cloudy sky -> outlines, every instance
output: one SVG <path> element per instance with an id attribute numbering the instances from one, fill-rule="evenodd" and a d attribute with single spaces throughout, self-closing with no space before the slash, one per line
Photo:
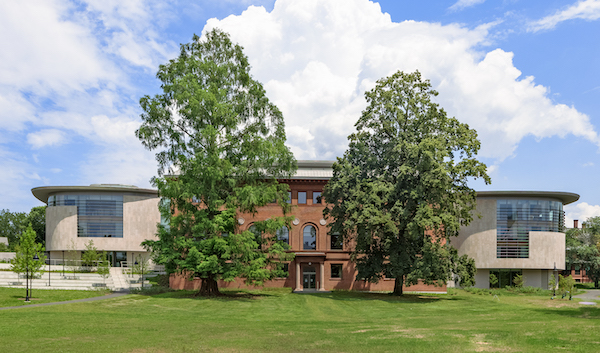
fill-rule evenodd
<path id="1" fill-rule="evenodd" d="M 453 0 L 445 1 L 291 0 L 153 1 L 131 0 L 30 0 L 0 2 L 0 202 L 0 210 L 25 211 L 42 204 L 31 195 L 32 187 L 50 185 L 88 185 L 92 183 L 120 183 L 147 187 L 157 168 L 153 153 L 145 150 L 133 134 L 140 123 L 139 97 L 159 93 L 159 82 L 154 78 L 158 65 L 178 55 L 179 44 L 189 42 L 193 35 L 218 27 L 230 33 L 233 40 L 242 45 L 251 63 L 253 76 L 264 84 L 269 98 L 284 112 L 288 142 L 297 159 L 332 159 L 343 154 L 353 126 L 365 105 L 364 92 L 374 86 L 376 80 L 400 70 L 421 72 L 440 93 L 436 101 L 452 115 L 476 129 L 483 144 L 479 158 L 488 165 L 493 184 L 472 183 L 477 190 L 538 190 L 578 192 L 580 201 L 566 208 L 568 222 L 600 214 L 600 0 Z"/>

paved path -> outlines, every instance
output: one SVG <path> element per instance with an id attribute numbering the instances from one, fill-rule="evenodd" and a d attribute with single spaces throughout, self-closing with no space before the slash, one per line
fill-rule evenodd
<path id="1" fill-rule="evenodd" d="M 588 300 L 600 300 L 599 295 L 600 297 L 600 289 L 587 289 L 585 293 L 574 295 L 575 298 L 583 299 Z"/>
<path id="2" fill-rule="evenodd" d="M 18 306 L 4 307 L 0 307 L 0 310 L 16 309 L 23 308 L 37 307 L 46 306 L 66 304 L 82 302 L 87 302 L 100 300 L 109 299 L 122 296 L 129 294 L 129 292 L 124 291 L 120 292 L 117 292 L 103 296 L 87 298 L 67 301 L 56 302 L 44 303 L 24 305 Z"/>

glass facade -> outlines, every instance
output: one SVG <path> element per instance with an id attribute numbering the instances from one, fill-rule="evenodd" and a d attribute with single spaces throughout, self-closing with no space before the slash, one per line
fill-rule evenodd
<path id="1" fill-rule="evenodd" d="M 74 195 L 63 194 L 59 195 L 53 195 L 48 198 L 48 206 L 77 206 L 77 233 L 78 237 L 112 237 L 123 238 L 123 195 L 117 195 L 98 194 L 94 195 Z"/>
<path id="2" fill-rule="evenodd" d="M 506 200 L 497 200 L 497 258 L 529 258 L 529 231 L 560 232 L 564 229 L 564 218 L 563 205 L 561 201 L 508 199 Z"/>
<path id="3" fill-rule="evenodd" d="M 490 270 L 490 288 L 499 288 L 510 287 L 514 286 L 514 281 L 517 275 L 522 275 L 522 270 L 518 269 L 496 269 L 494 270 Z"/>

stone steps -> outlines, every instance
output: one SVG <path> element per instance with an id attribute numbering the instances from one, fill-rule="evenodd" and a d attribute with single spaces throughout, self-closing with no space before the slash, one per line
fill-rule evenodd
<path id="1" fill-rule="evenodd" d="M 33 289 L 59 289 L 82 290 L 96 290 L 100 288 L 108 288 L 114 291 L 128 290 L 132 288 L 139 288 L 143 285 L 140 282 L 140 275 L 131 275 L 123 274 L 122 268 L 111 268 L 109 276 L 105 279 L 101 276 L 95 273 L 66 273 L 58 272 L 44 273 L 41 277 L 31 280 L 30 284 Z M 0 271 L 0 287 L 22 288 L 26 288 L 25 279 L 25 274 L 17 274 L 11 271 Z M 156 275 L 154 274 L 144 275 L 144 287 L 150 287 L 151 285 L 146 278 Z"/>

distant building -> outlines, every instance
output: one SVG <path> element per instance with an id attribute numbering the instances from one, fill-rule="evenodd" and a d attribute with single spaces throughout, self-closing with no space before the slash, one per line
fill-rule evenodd
<path id="1" fill-rule="evenodd" d="M 460 255 L 466 254 L 475 260 L 477 269 L 476 288 L 504 287 L 512 285 L 516 275 L 522 275 L 526 286 L 532 286 L 546 289 L 551 275 L 558 275 L 558 271 L 565 269 L 565 242 L 563 206 L 579 200 L 578 194 L 563 192 L 518 191 L 486 191 L 477 193 L 477 212 L 482 218 L 476 216 L 470 225 L 461 230 L 459 237 L 451 239 L 451 244 L 457 248 Z M 491 274 L 497 279 L 497 284 L 490 283 Z"/>
<path id="2" fill-rule="evenodd" d="M 112 184 L 93 184 L 89 186 L 53 186 L 33 188 L 32 192 L 35 197 L 48 205 L 46 212 L 46 246 L 50 259 L 62 259 L 69 250 L 75 250 L 79 257 L 84 250 L 87 243 L 92 240 L 96 248 L 107 252 L 114 266 L 120 266 L 123 261 L 134 261 L 137 255 L 147 253 L 140 243 L 147 239 L 156 239 L 156 227 L 160 220 L 158 205 L 159 199 L 156 190 L 139 188 L 135 186 Z"/>
<path id="3" fill-rule="evenodd" d="M 511 285 L 515 276 L 521 274 L 525 280 L 525 285 L 546 288 L 551 274 L 556 270 L 565 270 L 565 242 L 563 205 L 577 201 L 580 195 L 563 192 L 506 191 L 478 191 L 474 221 L 450 241 L 461 254 L 466 254 L 474 259 L 477 267 L 476 287 L 490 288 L 490 274 L 497 279 L 496 288 Z M 86 187 L 69 186 L 36 188 L 31 191 L 39 199 L 48 204 L 46 242 L 52 258 L 60 258 L 73 242 L 77 251 L 84 251 L 86 243 L 91 239 L 98 249 L 109 251 L 116 266 L 122 261 L 133 261 L 136 255 L 146 251 L 139 244 L 146 239 L 156 239 L 156 224 L 160 222 L 157 191 L 129 186 L 99 184 Z M 321 196 L 324 187 L 333 175 L 332 161 L 299 161 L 295 177 L 280 181 L 290 186 L 293 221 L 291 226 L 280 229 L 278 236 L 289 244 L 296 258 L 287 265 L 289 276 L 268 282 L 266 286 L 291 288 L 302 291 L 339 289 L 356 290 L 393 290 L 394 280 L 385 278 L 376 284 L 355 279 L 355 267 L 350 258 L 350 250 L 338 234 L 329 234 L 328 220 L 323 218 L 324 201 Z M 260 208 L 256 214 L 238 214 L 239 231 L 251 230 L 254 222 L 282 215 L 281 208 L 274 203 Z M 174 277 L 171 282 L 173 288 L 199 288 L 201 281 Z M 420 284 L 404 288 L 408 291 L 445 291 L 445 287 L 437 287 Z M 234 288 L 245 287 L 242 280 L 231 282 L 221 282 L 219 286 Z"/>

